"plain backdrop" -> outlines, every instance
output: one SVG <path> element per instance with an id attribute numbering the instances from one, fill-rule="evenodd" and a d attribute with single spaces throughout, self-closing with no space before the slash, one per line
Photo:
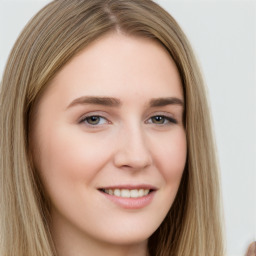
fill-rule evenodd
<path id="1" fill-rule="evenodd" d="M 221 173 L 227 243 L 228 256 L 239 256 L 244 255 L 248 244 L 256 239 L 256 102 L 256 1 L 222 1 L 168 0 L 158 0 L 157 2 L 165 8 L 179 23 L 188 37 L 193 47 L 201 67 L 208 89 L 209 98 L 211 105 Z M 42 7 L 50 1 L 47 0 L 0 0 L 0 75 L 1 77 L 9 53 L 18 35 L 28 20 Z"/>

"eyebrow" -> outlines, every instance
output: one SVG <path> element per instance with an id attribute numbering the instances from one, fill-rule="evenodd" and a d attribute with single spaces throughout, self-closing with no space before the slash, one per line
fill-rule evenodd
<path id="1" fill-rule="evenodd" d="M 121 105 L 121 101 L 118 99 L 110 97 L 103 97 L 87 96 L 83 96 L 74 100 L 69 104 L 67 108 L 77 105 L 91 104 L 96 105 L 100 105 L 112 107 L 117 107 Z"/>
<path id="2" fill-rule="evenodd" d="M 74 107 L 72 106 L 79 105 L 90 104 L 95 105 L 99 105 L 113 107 L 117 107 L 121 106 L 121 102 L 119 99 L 111 97 L 107 97 L 89 96 L 83 96 L 74 100 L 69 104 L 67 108 Z M 149 103 L 150 108 L 151 107 L 160 107 L 170 105 L 179 105 L 183 107 L 184 107 L 184 104 L 182 100 L 178 98 L 174 97 L 162 97 L 164 98 L 159 98 L 151 99 Z"/>
<path id="3" fill-rule="evenodd" d="M 170 105 L 179 105 L 183 107 L 184 107 L 184 103 L 183 100 L 180 99 L 175 97 L 167 97 L 165 98 L 158 98 L 150 100 L 150 104 L 149 102 L 150 107 L 160 107 Z"/>

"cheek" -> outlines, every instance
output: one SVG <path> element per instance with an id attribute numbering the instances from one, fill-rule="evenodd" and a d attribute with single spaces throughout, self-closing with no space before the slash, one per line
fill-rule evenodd
<path id="1" fill-rule="evenodd" d="M 79 136 L 80 133 L 76 130 L 60 128 L 52 130 L 49 130 L 41 136 L 45 140 L 41 140 L 37 151 L 39 155 L 37 163 L 38 168 L 46 186 L 58 187 L 61 184 L 68 184 L 72 186 L 72 183 L 79 182 L 84 185 L 89 184 L 101 169 L 107 160 L 108 157 L 106 152 L 108 152 L 104 146 L 100 144 L 89 136 Z"/>
<path id="2" fill-rule="evenodd" d="M 158 192 L 158 196 L 156 204 L 158 209 L 156 214 L 159 218 L 159 220 L 163 220 L 170 209 L 175 199 L 186 163 L 187 151 L 186 135 L 184 129 L 178 129 L 171 133 L 172 134 L 167 134 L 159 140 L 155 140 L 154 143 L 155 147 L 154 148 L 155 164 L 161 178 L 162 184 L 161 188 Z"/>
<path id="3" fill-rule="evenodd" d="M 161 200 L 159 203 L 161 207 L 165 206 L 164 210 L 167 212 L 170 208 L 174 200 L 178 190 L 186 162 L 187 154 L 187 150 L 186 135 L 184 129 L 180 129 L 164 140 L 162 140 L 162 145 L 156 148 L 157 155 L 156 159 L 157 159 L 156 163 L 158 167 L 158 169 L 161 174 L 163 180 L 164 186 L 160 196 Z"/>
<path id="4" fill-rule="evenodd" d="M 162 145 L 156 148 L 156 162 L 163 178 L 167 186 L 172 189 L 178 189 L 179 184 L 185 167 L 187 155 L 187 150 L 186 135 L 184 130 L 180 129 L 170 137 L 169 137 L 164 140 Z"/>
<path id="5" fill-rule="evenodd" d="M 43 130 L 41 138 L 38 144 L 38 157 L 36 157 L 36 165 L 39 172 L 47 194 L 49 197 L 54 209 L 58 209 L 60 212 L 70 214 L 70 218 L 77 215 L 71 209 L 77 209 L 77 205 L 86 205 L 88 200 L 87 195 L 89 196 L 92 191 L 91 186 L 95 177 L 101 169 L 105 161 L 106 155 L 104 159 L 103 149 L 99 150 L 99 143 L 93 143 L 88 136 L 78 136 L 79 133 L 75 130 L 69 129 L 59 128 L 55 128 L 51 130 Z"/>

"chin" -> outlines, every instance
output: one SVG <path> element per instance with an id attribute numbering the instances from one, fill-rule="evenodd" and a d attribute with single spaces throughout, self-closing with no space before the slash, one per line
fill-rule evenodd
<path id="1" fill-rule="evenodd" d="M 109 231 L 109 232 L 105 233 L 101 233 L 104 237 L 101 238 L 104 240 L 108 243 L 119 245 L 128 245 L 142 243 L 147 241 L 152 234 L 156 231 L 159 226 L 160 225 L 154 225 L 151 223 L 148 225 L 143 224 L 139 225 L 129 225 L 121 224 L 118 228 L 114 228 Z"/>

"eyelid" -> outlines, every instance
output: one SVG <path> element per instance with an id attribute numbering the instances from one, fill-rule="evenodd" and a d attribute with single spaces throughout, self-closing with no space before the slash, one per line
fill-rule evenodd
<path id="1" fill-rule="evenodd" d="M 178 123 L 178 121 L 173 115 L 173 114 L 166 112 L 157 112 L 155 113 L 151 113 L 146 120 L 146 123 L 151 119 L 155 117 L 162 117 L 169 121 L 168 122 L 167 124 L 156 124 L 152 122 L 151 123 L 151 124 L 160 126 L 163 125 L 161 126 L 176 124 Z"/>
<path id="2" fill-rule="evenodd" d="M 102 127 L 105 125 L 110 124 L 112 123 L 108 117 L 108 115 L 102 111 L 92 111 L 94 112 L 89 112 L 83 115 L 79 118 L 78 122 L 79 124 L 83 124 L 91 128 L 97 128 Z M 158 126 L 164 126 L 178 124 L 179 121 L 175 118 L 173 114 L 168 112 L 162 111 L 164 112 L 158 111 L 160 112 L 154 112 L 148 115 L 145 121 L 146 124 L 150 124 Z M 92 117 L 98 117 L 103 119 L 106 121 L 102 124 L 91 124 L 85 121 L 89 118 Z M 159 124 L 152 122 L 152 118 L 154 118 L 155 117 L 162 117 L 165 119 L 165 123 L 161 124 L 160 122 Z M 167 124 L 166 122 L 167 120 Z"/>
<path id="3" fill-rule="evenodd" d="M 106 118 L 105 118 L 101 116 L 91 115 L 93 116 L 88 116 L 84 117 L 81 121 L 81 123 L 85 122 L 86 120 L 91 118 L 94 117 L 101 119 L 103 119 L 107 122 L 104 123 L 108 123 Z M 87 120 L 87 125 L 92 126 L 97 126 L 104 125 L 99 123 L 95 124 L 90 124 Z"/>
<path id="4" fill-rule="evenodd" d="M 83 124 L 89 127 L 95 128 L 104 126 L 105 124 L 109 124 L 112 122 L 110 121 L 109 120 L 107 116 L 106 118 L 106 115 L 100 111 L 101 112 L 93 111 L 95 112 L 90 112 L 86 114 L 85 114 L 80 118 L 79 118 L 78 122 L 79 124 Z M 103 124 L 95 124 L 95 125 L 84 122 L 87 121 L 85 120 L 91 117 L 98 117 L 106 120 L 107 121 Z"/>

